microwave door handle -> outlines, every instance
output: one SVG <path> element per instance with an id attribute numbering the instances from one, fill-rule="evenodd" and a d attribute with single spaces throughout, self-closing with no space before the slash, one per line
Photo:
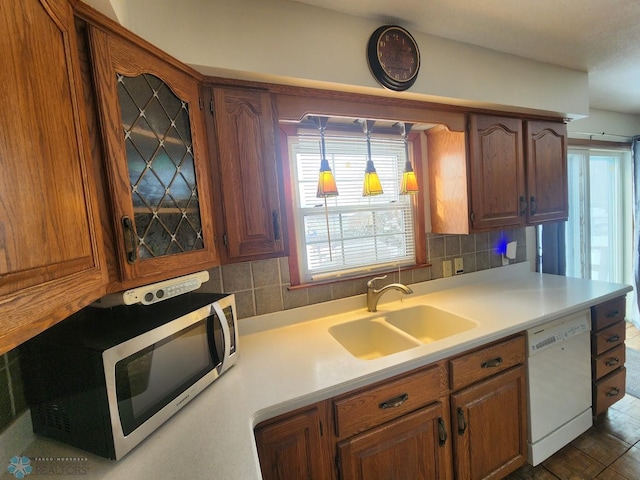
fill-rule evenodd
<path id="1" fill-rule="evenodd" d="M 215 312 L 221 325 L 223 334 L 224 351 L 223 368 L 230 356 L 230 344 L 231 342 L 229 326 L 225 315 L 223 311 L 217 303 L 213 303 L 212 305 Z"/>

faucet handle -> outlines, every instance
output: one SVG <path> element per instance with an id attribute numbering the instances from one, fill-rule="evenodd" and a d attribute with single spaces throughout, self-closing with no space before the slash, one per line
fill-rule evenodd
<path id="1" fill-rule="evenodd" d="M 367 282 L 367 287 L 370 288 L 375 288 L 375 284 L 374 286 L 375 281 L 380 280 L 387 278 L 387 275 L 383 275 L 385 276 L 375 277 L 371 279 Z"/>

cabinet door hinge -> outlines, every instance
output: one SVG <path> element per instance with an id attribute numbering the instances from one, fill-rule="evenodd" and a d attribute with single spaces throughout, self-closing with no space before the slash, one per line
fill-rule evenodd
<path id="1" fill-rule="evenodd" d="M 228 247 L 228 237 L 226 231 L 223 235 L 223 243 L 225 247 Z"/>
<path id="2" fill-rule="evenodd" d="M 476 213 L 472 212 L 470 214 L 470 219 L 473 223 L 475 220 L 475 214 Z"/>
<path id="3" fill-rule="evenodd" d="M 215 114 L 214 102 L 212 98 L 210 101 L 210 112 L 212 115 L 216 115 Z"/>
<path id="4" fill-rule="evenodd" d="M 204 103 L 202 97 L 199 97 L 199 109 L 202 111 L 204 108 Z"/>

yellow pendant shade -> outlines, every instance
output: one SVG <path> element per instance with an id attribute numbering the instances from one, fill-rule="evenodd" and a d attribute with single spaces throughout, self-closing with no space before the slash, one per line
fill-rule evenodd
<path id="1" fill-rule="evenodd" d="M 367 150 L 367 159 L 363 189 L 363 196 L 370 196 L 383 194 L 383 191 L 380 180 L 377 173 L 372 159 L 370 135 L 375 121 L 369 120 L 364 120 L 361 125 L 366 136 Z"/>
<path id="2" fill-rule="evenodd" d="M 324 197 L 337 196 L 338 192 L 336 182 L 332 172 L 326 159 L 321 159 L 321 165 L 319 175 L 317 190 L 317 197 Z"/>
<path id="3" fill-rule="evenodd" d="M 399 123 L 398 126 L 404 141 L 406 159 L 404 172 L 401 180 L 400 191 L 399 190 L 400 195 L 414 195 L 419 193 L 418 182 L 409 158 L 408 137 L 409 132 L 412 126 L 410 123 Z"/>
<path id="4" fill-rule="evenodd" d="M 365 172 L 365 176 L 363 188 L 363 196 L 371 196 L 376 195 L 383 194 L 383 190 L 381 185 L 380 180 L 376 171 L 372 160 L 368 160 Z"/>
<path id="5" fill-rule="evenodd" d="M 407 160 L 401 182 L 400 191 L 399 193 L 402 195 L 413 195 L 419 193 L 418 183 L 417 178 L 409 160 Z"/>

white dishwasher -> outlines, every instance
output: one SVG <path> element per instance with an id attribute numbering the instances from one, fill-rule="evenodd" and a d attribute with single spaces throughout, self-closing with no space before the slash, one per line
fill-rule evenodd
<path id="1" fill-rule="evenodd" d="M 591 327 L 590 310 L 586 310 L 527 330 L 528 363 L 529 425 L 528 462 L 535 466 L 540 463 L 584 432 L 592 426 L 591 363 L 590 331 Z"/>

